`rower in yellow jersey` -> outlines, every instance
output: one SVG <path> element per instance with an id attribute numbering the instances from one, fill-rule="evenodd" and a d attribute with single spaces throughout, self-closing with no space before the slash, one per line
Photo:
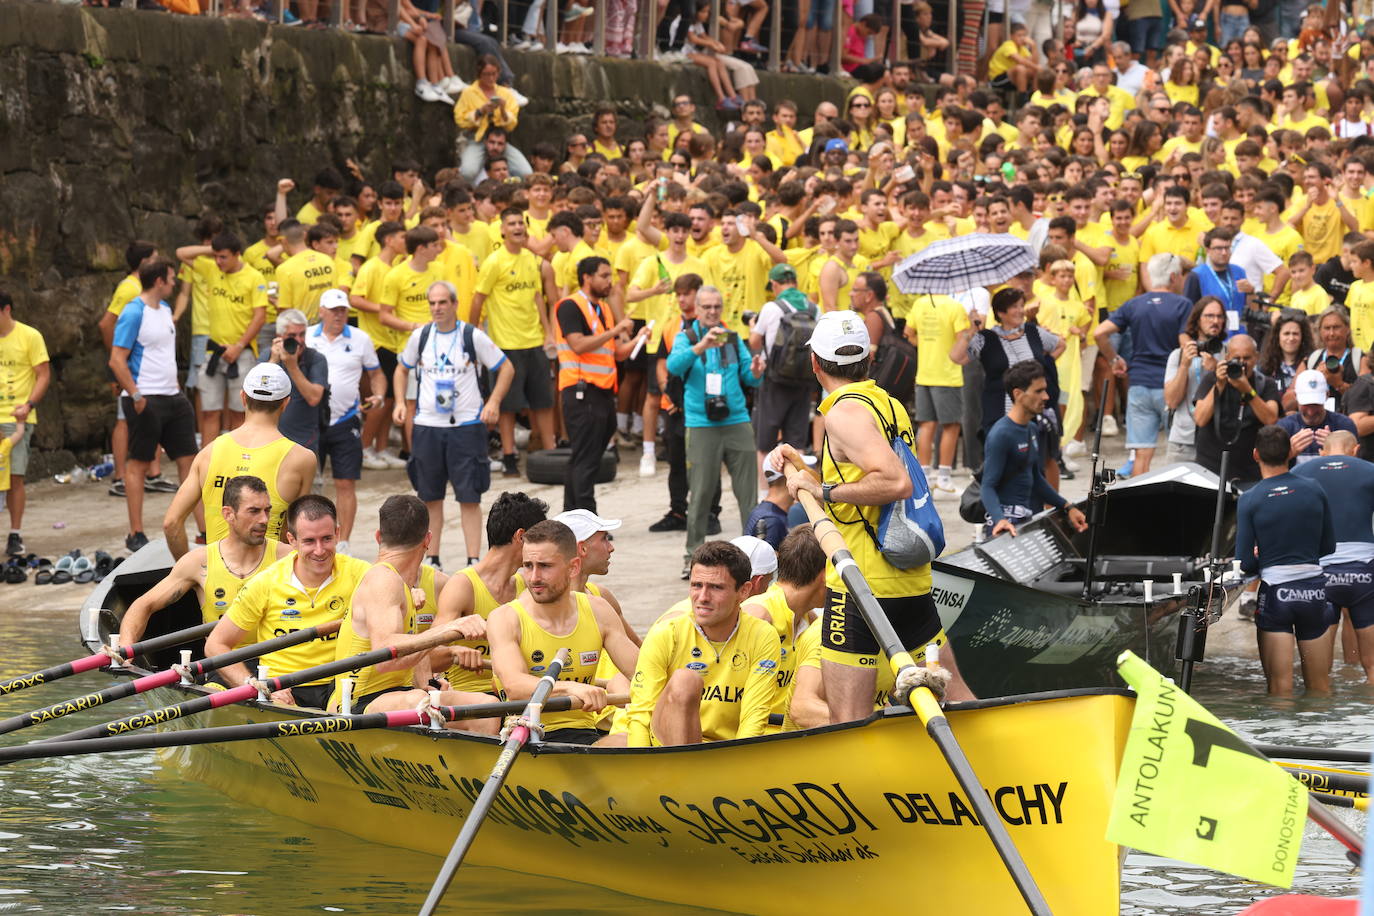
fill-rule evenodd
<path id="1" fill-rule="evenodd" d="M 429 516 L 425 504 L 413 495 L 393 495 L 380 506 L 377 539 L 379 547 L 378 562 L 363 574 L 351 596 L 335 648 L 334 659 L 341 660 L 387 646 L 402 651 L 416 643 L 418 635 L 417 609 L 425 607 L 428 599 L 419 583 L 430 541 Z M 359 714 L 411 709 L 427 697 L 432 673 L 429 651 L 418 651 L 338 676 L 330 703 L 332 709 L 339 705 L 342 678 L 352 676 L 355 684 L 351 711 Z M 444 705 L 469 705 L 495 702 L 487 693 L 441 690 L 437 701 Z M 450 631 L 454 639 L 478 636 L 483 628 L 481 621 L 468 617 L 447 621 L 434 629 Z M 495 735 L 501 720 L 488 718 L 454 723 L 450 726 Z M 481 658 L 474 649 L 464 649 L 468 662 Z"/>
<path id="2" fill-rule="evenodd" d="M 578 544 L 572 531 L 564 524 L 550 520 L 532 525 L 524 534 L 522 573 L 528 589 L 517 598 L 493 611 L 486 622 L 494 673 L 508 699 L 527 700 L 558 649 L 569 648 L 571 657 L 551 695 L 577 697 L 583 702 L 580 709 L 544 714 L 545 740 L 581 744 L 594 744 L 602 735 L 595 727 L 596 715 L 607 706 L 607 692 L 592 683 L 603 651 L 609 654 L 618 669 L 633 670 L 639 652 L 627 636 L 620 620 L 606 600 L 572 590 L 581 569 Z"/>
<path id="3" fill-rule="evenodd" d="M 547 504 L 520 492 L 506 491 L 491 504 L 486 521 L 488 551 L 473 565 L 467 567 L 450 577 L 440 594 L 433 623 L 437 626 L 459 618 L 475 616 L 485 621 L 496 608 L 514 599 L 523 588 L 523 581 L 515 578 L 523 562 L 523 538 L 526 529 L 544 520 L 547 515 Z M 495 691 L 490 671 L 457 665 L 458 653 L 453 652 L 447 668 L 447 678 L 452 689 L 486 693 Z M 484 628 L 480 636 L 460 641 L 453 646 L 475 649 L 483 658 L 491 655 Z"/>
<path id="4" fill-rule="evenodd" d="M 821 651 L 820 636 L 822 628 L 819 624 L 812 624 L 798 636 L 796 645 L 797 659 L 795 677 L 782 730 L 827 726 L 832 721 L 821 672 Z M 895 684 L 895 678 L 885 654 L 879 653 L 876 667 L 877 677 L 873 700 L 874 711 L 884 707 Z"/>
<path id="5" fill-rule="evenodd" d="M 318 461 L 312 451 L 283 437 L 277 426 L 290 394 L 291 383 L 284 369 L 273 363 L 261 363 L 252 368 L 245 379 L 242 394 L 245 411 L 244 424 L 203 446 L 164 517 L 163 528 L 169 550 L 176 559 L 186 554 L 188 548 L 184 524 L 198 503 L 203 504 L 207 522 L 207 542 L 212 543 L 226 536 L 229 528 L 220 510 L 224 485 L 231 477 L 253 475 L 266 483 L 272 506 L 266 536 L 280 541 L 284 514 L 289 503 L 311 489 Z"/>
<path id="6" fill-rule="evenodd" d="M 769 623 L 778 635 L 781 653 L 776 681 L 778 690 L 774 702 L 773 713 L 786 714 L 795 684 L 799 654 L 797 643 L 799 636 L 815 619 L 814 609 L 823 606 L 826 593 L 825 575 L 826 557 L 809 524 L 791 529 L 776 551 L 776 580 L 764 593 L 750 596 L 742 605 L 742 611 Z M 775 731 L 776 727 L 770 726 L 769 731 Z"/>
<path id="7" fill-rule="evenodd" d="M 221 540 L 188 552 L 175 563 L 167 576 L 133 602 L 120 621 L 120 645 L 131 645 L 140 640 L 152 615 L 174 604 L 186 594 L 194 592 L 200 598 L 203 622 L 213 622 L 222 616 L 247 581 L 291 551 L 289 547 L 266 537 L 271 502 L 266 485 L 257 477 L 245 475 L 232 478 L 225 485 L 222 512 L 229 534 Z"/>
<path id="8" fill-rule="evenodd" d="M 709 541 L 696 549 L 691 558 L 689 579 L 692 612 L 656 623 L 645 638 L 633 680 L 628 711 L 628 744 L 632 747 L 684 745 L 764 735 L 777 692 L 776 677 L 782 653 L 776 632 L 759 618 L 740 612 L 741 602 L 749 596 L 752 567 L 744 551 L 727 542 Z"/>
<path id="9" fill-rule="evenodd" d="M 355 586 L 370 567 L 365 561 L 335 552 L 338 539 L 337 512 L 332 502 L 323 496 L 308 493 L 291 503 L 286 516 L 287 538 L 293 551 L 254 577 L 239 592 L 235 600 L 206 641 L 206 656 L 224 653 L 240 645 L 254 643 L 343 619 Z M 335 634 L 270 653 L 259 660 L 272 676 L 289 674 L 333 661 Z M 324 709 L 333 689 L 333 678 L 324 678 L 271 694 L 273 702 Z M 220 676 L 232 687 L 242 685 L 255 674 L 240 663 L 220 668 Z"/>

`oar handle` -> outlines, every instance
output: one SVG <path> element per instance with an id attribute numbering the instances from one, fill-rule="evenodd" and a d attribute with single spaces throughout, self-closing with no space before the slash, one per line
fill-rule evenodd
<path id="1" fill-rule="evenodd" d="M 53 682 L 72 675 L 109 666 L 113 660 L 109 654 L 102 651 L 61 664 L 9 679 L 0 682 L 0 697 L 31 687 Z M 145 640 L 118 649 L 124 659 L 133 659 L 138 655 L 184 644 L 206 636 L 216 624 L 211 622 Z"/>

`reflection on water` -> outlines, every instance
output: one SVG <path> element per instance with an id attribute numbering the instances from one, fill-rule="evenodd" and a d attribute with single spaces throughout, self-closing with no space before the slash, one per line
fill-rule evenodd
<path id="1" fill-rule="evenodd" d="M 386 846 L 369 846 L 349 835 L 308 825 L 254 807 L 234 808 L 218 793 L 167 770 L 151 752 L 33 762 L 0 767 L 0 914 L 17 913 L 263 914 L 348 913 L 382 916 L 416 912 L 439 866 L 439 859 Z M 1367 747 L 1374 736 L 1369 693 L 1345 686 L 1329 699 L 1267 700 L 1257 662 L 1217 658 L 1199 669 L 1195 682 L 1199 701 L 1251 739 L 1273 743 Z M 680 914 L 708 912 L 638 899 L 586 885 L 535 878 L 489 868 L 465 867 L 449 896 L 452 912 L 510 913 L 527 911 Z M 1161 914 L 1230 914 L 1271 893 L 1266 887 L 1174 861 L 1134 852 L 1127 859 L 1123 882 L 1123 913 L 1138 916 Z M 75 612 L 0 611 L 0 677 L 13 676 L 77 656 Z M 1308 825 L 1294 889 L 1331 896 L 1357 895 L 1359 879 L 1335 841 Z M 103 675 L 90 674 L 0 699 L 0 718 L 104 685 Z M 66 732 L 129 712 L 135 700 L 66 720 L 59 729 Z M 1363 834 L 1363 816 L 1342 808 L 1338 813 Z M 37 728 L 0 739 L 10 744 L 38 738 Z M 1348 683 L 1357 673 L 1349 668 L 1336 677 Z"/>

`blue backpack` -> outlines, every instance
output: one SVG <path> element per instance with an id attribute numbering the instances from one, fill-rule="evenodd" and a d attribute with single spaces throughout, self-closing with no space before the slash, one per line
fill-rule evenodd
<path id="1" fill-rule="evenodd" d="M 870 406 L 881 424 L 894 452 L 905 467 L 912 486 L 912 493 L 904 499 L 886 505 L 881 508 L 876 532 L 861 513 L 857 518 L 884 558 L 894 567 L 905 570 L 928 564 L 942 553 L 945 547 L 943 526 L 924 473 L 908 439 L 897 424 L 894 405 L 891 423 L 884 420 L 877 406 L 870 397 L 854 393 L 842 395 L 837 401 L 849 398 L 861 400 Z"/>

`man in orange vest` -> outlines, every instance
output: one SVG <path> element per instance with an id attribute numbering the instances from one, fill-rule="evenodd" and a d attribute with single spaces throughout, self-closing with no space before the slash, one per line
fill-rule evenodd
<path id="1" fill-rule="evenodd" d="M 600 462 L 616 428 L 617 360 L 629 359 L 637 341 L 647 337 L 650 329 L 645 328 L 632 340 L 629 335 L 634 323 L 628 317 L 612 325 L 613 312 L 603 300 L 612 290 L 612 270 L 608 259 L 592 255 L 578 262 L 576 270 L 579 289 L 556 306 L 557 327 L 558 381 L 564 420 L 571 446 L 571 456 L 565 480 L 564 512 L 579 508 L 596 512 L 594 483 Z"/>

